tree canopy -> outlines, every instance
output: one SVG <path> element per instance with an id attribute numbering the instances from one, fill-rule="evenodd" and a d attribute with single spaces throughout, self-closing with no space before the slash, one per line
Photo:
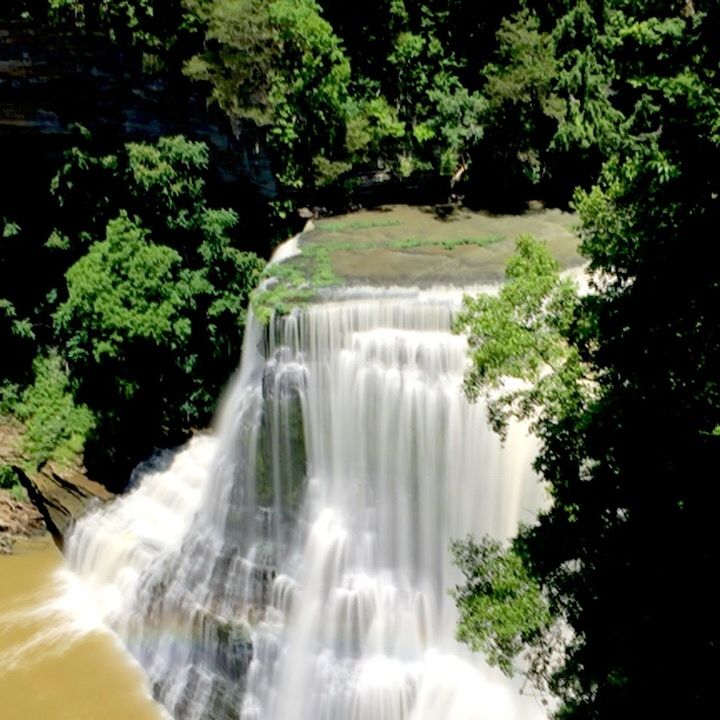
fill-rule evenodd
<path id="1" fill-rule="evenodd" d="M 504 419 L 513 414 L 531 416 L 543 444 L 536 466 L 548 483 L 554 503 L 535 526 L 523 529 L 513 546 L 545 593 L 553 614 L 571 627 L 561 664 L 553 666 L 550 648 L 559 638 L 549 630 L 533 637 L 534 670 L 563 701 L 557 715 L 564 718 L 626 717 L 640 708 L 648 715 L 705 714 L 711 710 L 711 669 L 719 662 L 711 603 L 697 583 L 717 560 L 717 543 L 711 534 L 714 491 L 706 470 L 717 465 L 720 402 L 716 369 L 720 366 L 719 293 L 714 235 L 718 211 L 718 119 L 717 51 L 711 39 L 717 27 L 718 8 L 641 7 L 635 3 L 607 4 L 601 16 L 606 33 L 601 44 L 613 51 L 612 72 L 621 67 L 624 91 L 607 98 L 622 117 L 595 186 L 575 194 L 581 219 L 582 248 L 595 275 L 594 291 L 566 306 L 552 307 L 560 278 L 546 284 L 540 307 L 536 295 L 546 274 L 540 257 L 518 279 L 510 272 L 508 285 L 521 293 L 518 303 L 507 303 L 508 288 L 498 297 L 468 302 L 461 322 L 470 332 L 474 365 L 467 382 L 471 393 L 485 392 L 506 374 L 532 383 L 496 402 Z M 536 343 L 521 343 L 525 329 L 538 331 Z M 528 254 L 521 243 L 520 258 Z"/>
<path id="2" fill-rule="evenodd" d="M 68 424 L 79 428 L 71 444 L 79 451 L 85 448 L 87 462 L 110 483 L 124 483 L 132 466 L 159 446 L 181 441 L 192 427 L 208 422 L 221 388 L 239 360 L 248 299 L 265 265 L 256 255 L 243 249 L 235 232 L 239 217 L 233 209 L 213 207 L 208 203 L 205 177 L 209 161 L 208 146 L 181 136 L 163 137 L 155 143 L 130 142 L 112 154 L 98 155 L 92 151 L 92 138 L 82 129 L 78 145 L 68 150 L 50 188 L 54 201 L 52 229 L 40 252 L 53 267 L 43 302 L 25 319 L 9 300 L 3 302 L 3 330 L 17 347 L 37 348 L 38 356 L 54 358 L 51 365 L 40 359 L 34 372 L 37 401 L 20 414 L 34 433 L 28 433 L 29 453 L 40 462 L 53 456 L 65 440 L 53 430 L 50 418 L 58 402 L 37 384 L 49 377 L 58 379 L 55 386 L 91 414 L 92 420 Z M 6 384 L 23 376 L 7 372 Z M 46 428 L 45 442 L 32 439 Z"/>

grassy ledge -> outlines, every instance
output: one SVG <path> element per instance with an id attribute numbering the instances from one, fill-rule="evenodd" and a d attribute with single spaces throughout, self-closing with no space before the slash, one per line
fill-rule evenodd
<path id="1" fill-rule="evenodd" d="M 563 268 L 579 264 L 574 215 L 557 210 L 536 210 L 517 215 L 498 215 L 458 208 L 449 216 L 440 217 L 433 207 L 394 205 L 315 221 L 313 229 L 303 233 L 300 239 L 301 254 L 266 268 L 264 287 L 253 292 L 251 305 L 257 317 L 266 325 L 274 314 L 285 314 L 316 300 L 329 288 L 357 284 L 381 286 L 394 285 L 418 286 L 449 285 L 463 286 L 502 281 L 507 261 L 514 251 L 516 237 L 529 234 L 545 242 Z"/>

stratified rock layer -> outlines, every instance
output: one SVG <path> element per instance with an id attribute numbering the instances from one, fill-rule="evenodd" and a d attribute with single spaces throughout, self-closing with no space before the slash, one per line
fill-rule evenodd
<path id="1" fill-rule="evenodd" d="M 80 517 L 90 508 L 95 506 L 99 503 L 106 502 L 114 497 L 106 488 L 86 477 L 81 467 L 70 468 L 60 467 L 54 463 L 50 462 L 42 465 L 37 472 L 27 473 L 20 470 L 20 478 L 31 500 L 41 513 L 49 531 L 60 544 L 75 522 Z"/>
<path id="2" fill-rule="evenodd" d="M 14 540 L 21 537 L 31 537 L 48 531 L 60 545 L 76 520 L 89 509 L 114 497 L 106 488 L 86 476 L 84 467 L 79 463 L 71 467 L 61 466 L 53 462 L 44 463 L 35 471 L 28 470 L 26 460 L 21 453 L 22 427 L 19 423 L 6 419 L 0 425 L 0 464 L 11 468 L 27 494 L 29 502 L 17 499 L 7 490 L 0 491 L 0 552 L 11 552 Z"/>

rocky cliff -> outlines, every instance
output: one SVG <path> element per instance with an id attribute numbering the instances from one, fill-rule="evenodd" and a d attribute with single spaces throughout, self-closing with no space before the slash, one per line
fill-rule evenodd
<path id="1" fill-rule="evenodd" d="M 0 424 L 0 464 L 11 467 L 27 495 L 28 500 L 23 500 L 5 490 L 0 491 L 0 552 L 10 552 L 16 538 L 29 537 L 49 532 L 60 546 L 76 520 L 90 509 L 115 497 L 106 488 L 88 478 L 83 467 L 79 462 L 72 466 L 61 466 L 52 462 L 45 463 L 35 470 L 30 469 L 20 451 L 23 427 L 12 421 L 6 420 Z"/>
<path id="2" fill-rule="evenodd" d="M 268 158 L 256 140 L 248 135 L 236 137 L 224 115 L 208 106 L 201 87 L 181 77 L 158 77 L 145 74 L 104 37 L 70 35 L 42 30 L 28 23 L 4 21 L 0 17 L 0 149 L 3 159 L 3 172 L 0 177 L 0 215 L 23 224 L 31 223 L 47 199 L 50 180 L 62 162 L 62 152 L 78 142 L 72 126 L 79 123 L 89 130 L 99 147 L 113 153 L 123 143 L 133 141 L 155 141 L 159 136 L 181 134 L 207 143 L 211 153 L 211 184 L 218 204 L 232 206 L 241 211 L 242 222 L 252 229 L 266 221 L 258 209 L 264 205 L 259 199 L 273 199 L 278 192 Z"/>

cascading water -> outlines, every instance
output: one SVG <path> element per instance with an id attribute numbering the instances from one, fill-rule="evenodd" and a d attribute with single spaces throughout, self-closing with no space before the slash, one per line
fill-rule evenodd
<path id="1" fill-rule="evenodd" d="M 274 321 L 265 330 L 251 319 L 246 335 L 242 366 L 223 406 L 215 436 L 198 436 L 166 467 L 149 472 L 131 494 L 80 522 L 67 548 L 72 566 L 91 589 L 105 617 L 148 672 L 155 693 L 177 720 L 469 720 L 544 717 L 538 704 L 454 641 L 455 610 L 448 591 L 458 579 L 450 560 L 449 541 L 472 533 L 503 538 L 513 534 L 520 520 L 531 521 L 543 494 L 530 468 L 536 445 L 523 426 L 512 427 L 504 446 L 487 428 L 484 405 L 467 403 L 460 388 L 467 362 L 465 340 L 450 333 L 452 315 L 460 300 L 459 291 L 393 293 L 376 289 L 373 294 L 319 304 Z"/>

